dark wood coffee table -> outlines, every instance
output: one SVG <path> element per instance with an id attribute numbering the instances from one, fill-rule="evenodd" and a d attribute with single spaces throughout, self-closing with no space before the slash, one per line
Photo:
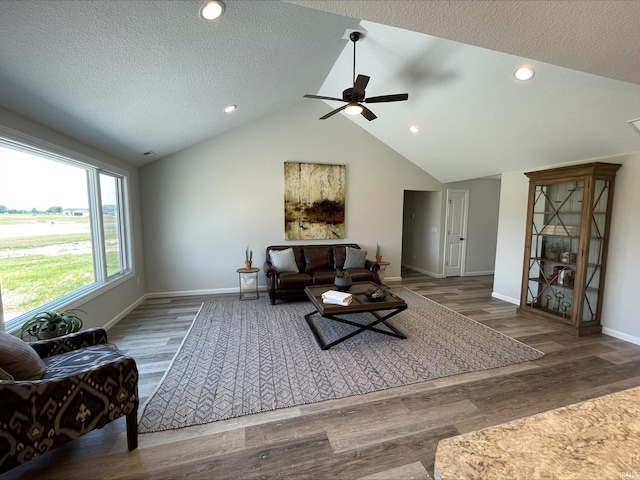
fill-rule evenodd
<path id="1" fill-rule="evenodd" d="M 359 282 L 353 284 L 348 293 L 352 294 L 353 299 L 350 305 L 344 306 L 323 303 L 322 294 L 327 291 L 336 289 L 333 285 L 312 286 L 305 288 L 305 294 L 317 309 L 304 316 L 318 343 L 322 349 L 326 350 L 354 336 L 366 331 L 371 331 L 403 339 L 407 338 L 403 333 L 386 321 L 407 308 L 406 302 L 386 289 L 372 282 Z M 314 314 L 342 323 L 354 326 L 358 328 L 347 335 L 329 343 L 325 342 L 312 319 Z M 371 313 L 375 319 L 372 323 L 364 325 L 341 317 L 357 313 Z M 369 289 L 375 290 L 379 288 L 385 290 L 388 296 L 382 301 L 373 301 L 368 299 L 364 293 Z M 378 329 L 376 325 L 383 323 L 390 331 Z M 378 314 L 382 311 L 390 311 L 384 315 Z"/>

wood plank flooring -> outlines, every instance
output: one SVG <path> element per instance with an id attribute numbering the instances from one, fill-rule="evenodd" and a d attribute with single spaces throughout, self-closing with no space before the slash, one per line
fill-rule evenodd
<path id="1" fill-rule="evenodd" d="M 390 286 L 402 285 L 538 349 L 546 355 L 535 361 L 487 371 L 470 373 L 354 397 L 295 407 L 185 429 L 140 435 L 138 450 L 127 452 L 125 423 L 123 418 L 5 474 L 2 478 L 31 479 L 251 479 L 267 478 L 302 479 L 426 479 L 432 476 L 435 451 L 440 439 L 640 385 L 640 347 L 605 335 L 578 338 L 545 324 L 516 316 L 514 305 L 491 298 L 492 276 L 435 279 L 405 269 L 401 282 L 389 282 Z M 210 296 L 148 299 L 108 332 L 110 340 L 136 359 L 140 372 L 140 393 L 143 403 L 158 384 L 180 345 L 201 303 Z"/>

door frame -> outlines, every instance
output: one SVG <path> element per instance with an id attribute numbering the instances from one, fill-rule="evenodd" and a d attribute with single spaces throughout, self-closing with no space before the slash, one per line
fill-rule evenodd
<path id="1" fill-rule="evenodd" d="M 461 249 L 460 268 L 460 276 L 465 276 L 467 239 L 467 235 L 469 208 L 469 189 L 464 189 L 446 188 L 446 199 L 445 203 L 446 207 L 445 211 L 443 251 L 443 276 L 447 278 L 447 267 L 449 259 L 448 254 L 449 250 L 448 245 L 448 233 L 451 199 L 451 193 L 460 193 L 464 195 L 463 210 L 463 215 L 462 236 L 464 240 L 463 248 Z"/>

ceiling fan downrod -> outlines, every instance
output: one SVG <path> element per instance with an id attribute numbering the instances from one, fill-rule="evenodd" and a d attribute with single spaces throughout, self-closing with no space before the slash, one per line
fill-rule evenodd
<path id="1" fill-rule="evenodd" d="M 361 35 L 361 33 L 356 31 L 350 33 L 349 37 L 350 39 L 353 43 L 353 73 L 352 84 L 355 85 L 356 77 L 356 43 L 359 39 Z"/>

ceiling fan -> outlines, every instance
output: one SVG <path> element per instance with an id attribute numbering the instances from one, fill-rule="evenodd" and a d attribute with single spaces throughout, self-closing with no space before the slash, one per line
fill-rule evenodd
<path id="1" fill-rule="evenodd" d="M 354 50 L 353 69 L 353 86 L 344 90 L 342 94 L 342 98 L 305 94 L 304 98 L 310 98 L 345 102 L 346 104 L 319 118 L 322 120 L 326 119 L 343 110 L 349 114 L 362 114 L 367 120 L 371 121 L 377 118 L 375 114 L 361 103 L 375 103 L 403 101 L 408 99 L 408 93 L 385 95 L 366 98 L 365 93 L 365 89 L 371 77 L 359 74 L 356 79 L 355 73 L 356 57 L 356 43 L 362 35 L 356 31 L 349 34 L 349 38 L 353 43 Z"/>

